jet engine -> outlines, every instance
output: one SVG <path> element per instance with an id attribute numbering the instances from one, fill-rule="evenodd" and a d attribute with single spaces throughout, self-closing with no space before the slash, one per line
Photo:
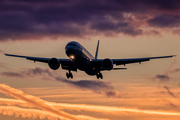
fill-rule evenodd
<path id="1" fill-rule="evenodd" d="M 105 70 L 109 70 L 113 69 L 113 61 L 111 59 L 107 58 L 102 61 L 102 65 Z"/>
<path id="2" fill-rule="evenodd" d="M 54 70 L 58 69 L 60 66 L 60 61 L 56 58 L 51 58 L 48 63 L 49 67 Z"/>

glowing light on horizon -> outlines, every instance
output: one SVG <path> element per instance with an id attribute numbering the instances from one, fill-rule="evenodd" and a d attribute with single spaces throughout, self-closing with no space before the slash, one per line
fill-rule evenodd
<path id="1" fill-rule="evenodd" d="M 106 114 L 117 114 L 117 115 L 121 112 L 125 112 L 142 113 L 147 114 L 162 115 L 166 115 L 171 116 L 169 115 L 176 116 L 180 116 L 180 113 L 178 112 L 161 111 L 155 110 L 144 110 L 132 108 L 113 107 L 109 106 L 101 106 L 93 105 L 77 104 L 72 104 L 60 103 L 48 102 L 47 104 L 51 105 L 59 109 L 75 110 L 78 111 L 82 110 L 85 111 L 98 112 Z M 25 107 L 34 107 L 30 105 L 27 105 L 24 101 L 12 99 L 8 99 L 0 98 L 0 104 L 17 105 L 19 105 Z"/>
<path id="2" fill-rule="evenodd" d="M 35 109 L 31 109 L 21 108 L 13 106 L 0 106 L 0 114 L 11 116 L 15 115 L 13 116 L 17 117 L 28 118 L 36 119 L 37 118 L 43 119 L 47 118 L 49 120 L 61 120 L 59 119 L 66 120 L 71 120 L 66 118 L 65 118 L 61 116 L 60 118 L 58 115 L 53 114 L 49 112 L 44 111 Z M 81 120 L 110 120 L 108 119 L 104 119 L 91 117 L 82 115 L 77 115 L 78 119 Z"/>
<path id="3" fill-rule="evenodd" d="M 42 110 L 50 113 L 62 118 L 64 118 L 68 120 L 97 120 L 97 119 L 99 120 L 99 118 L 89 117 L 91 116 L 79 115 L 73 115 L 60 110 L 57 108 L 53 106 L 48 104 L 48 102 L 37 97 L 27 94 L 26 94 L 22 91 L 11 87 L 3 84 L 0 84 L 0 92 L 7 94 L 13 97 L 23 101 L 27 104 L 29 104 L 34 107 L 36 107 L 42 109 Z M 100 119 L 103 120 L 108 120 L 106 119 Z"/>

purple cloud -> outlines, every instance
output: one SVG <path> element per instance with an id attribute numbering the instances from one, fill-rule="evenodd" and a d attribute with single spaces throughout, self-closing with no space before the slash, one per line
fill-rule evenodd
<path id="1" fill-rule="evenodd" d="M 19 73 L 11 72 L 2 72 L 1 75 L 9 77 L 23 77 L 23 75 Z"/>
<path id="2" fill-rule="evenodd" d="M 61 77 L 56 77 L 58 78 L 54 78 L 58 81 L 59 81 L 75 86 L 73 87 L 77 87 L 81 89 L 88 90 L 92 91 L 99 94 L 103 94 L 107 96 L 108 97 L 116 97 L 120 98 L 120 94 L 119 96 L 114 89 L 115 88 L 111 86 L 109 82 L 105 82 L 97 80 L 85 80 L 73 81 L 65 79 Z"/>
<path id="3" fill-rule="evenodd" d="M 174 97 L 175 99 L 176 97 L 176 95 L 172 92 L 171 92 L 167 86 L 162 87 L 165 88 L 170 96 Z"/>
<path id="4" fill-rule="evenodd" d="M 174 28 L 175 27 L 176 28 L 180 26 L 180 16 L 178 15 L 173 15 L 164 14 L 156 16 L 153 18 L 148 20 L 148 24 L 151 26 L 163 28 L 167 27 L 168 28 Z"/>
<path id="5" fill-rule="evenodd" d="M 158 74 L 152 79 L 156 78 L 154 79 L 158 79 L 162 82 L 166 82 L 169 81 L 170 77 L 167 75 L 162 75 Z"/>
<path id="6" fill-rule="evenodd" d="M 107 1 L 105 0 L 91 1 L 75 0 L 77 1 L 69 0 L 50 0 L 52 1 L 46 0 L 41 1 L 33 0 L 0 0 L 0 12 L 1 10 L 0 19 L 0 41 L 10 40 L 29 39 L 39 39 L 45 37 L 56 37 L 60 36 L 67 37 L 80 37 L 96 35 L 103 34 L 101 35 L 114 34 L 124 34 L 132 36 L 143 35 L 144 33 L 140 26 L 142 25 L 147 21 L 150 26 L 161 27 L 179 27 L 179 15 L 171 15 L 170 13 L 175 13 L 179 10 L 180 6 L 180 2 L 177 0 L 170 0 L 172 1 L 164 0 L 138 0 L 134 1 L 130 0 L 115 0 Z M 152 14 L 152 10 L 155 10 L 154 14 Z M 165 11 L 169 11 L 168 16 Z M 152 19 L 148 19 L 150 15 Z M 140 25 L 136 25 L 136 22 L 140 24 Z M 155 34 L 159 32 L 157 31 Z"/>
<path id="7" fill-rule="evenodd" d="M 170 71 L 170 73 L 175 73 L 180 72 L 180 68 L 176 68 L 176 69 Z"/>
<path id="8" fill-rule="evenodd" d="M 70 80 L 60 77 L 55 77 L 48 69 L 44 69 L 37 67 L 33 69 L 26 69 L 22 71 L 16 72 L 1 72 L 0 74 L 7 77 L 17 77 L 22 78 L 29 77 L 42 76 L 42 79 L 55 81 L 62 82 L 63 82 L 70 85 L 84 90 L 88 90 L 98 94 L 102 94 L 108 97 L 115 97 L 120 98 L 120 96 L 115 90 L 113 86 L 111 86 L 110 82 L 106 82 L 97 80 L 82 80 L 74 81 Z"/>
<path id="9" fill-rule="evenodd" d="M 25 77 L 29 77 L 41 75 L 44 76 L 42 75 L 52 76 L 51 72 L 47 69 L 44 69 L 37 67 L 34 69 L 26 69 L 22 71 L 18 72 L 11 72 L 13 71 L 5 72 L 1 72 L 1 75 L 9 77 L 21 77 L 21 78 Z"/>

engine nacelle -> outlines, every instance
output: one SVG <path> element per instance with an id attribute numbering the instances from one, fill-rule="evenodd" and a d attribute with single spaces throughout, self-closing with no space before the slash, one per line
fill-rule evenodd
<path id="1" fill-rule="evenodd" d="M 51 58 L 48 63 L 49 67 L 54 70 L 58 69 L 60 66 L 60 61 L 56 58 Z"/>
<path id="2" fill-rule="evenodd" d="M 111 59 L 107 58 L 102 61 L 102 65 L 105 70 L 109 70 L 113 69 L 113 61 Z"/>

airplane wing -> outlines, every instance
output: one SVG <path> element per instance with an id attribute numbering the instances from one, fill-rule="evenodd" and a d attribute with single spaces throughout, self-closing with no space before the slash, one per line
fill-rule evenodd
<path id="1" fill-rule="evenodd" d="M 136 62 L 142 63 L 140 62 L 150 61 L 152 59 L 157 59 L 164 58 L 175 57 L 175 55 L 169 55 L 171 56 L 167 56 L 153 57 L 141 58 L 137 58 L 123 59 L 112 59 L 113 63 L 117 65 L 123 65 L 133 63 L 138 63 Z"/>
<path id="2" fill-rule="evenodd" d="M 113 62 L 113 64 L 118 65 L 122 65 L 134 63 L 139 63 L 147 61 L 151 61 L 149 60 L 154 59 L 167 58 L 177 56 L 175 55 L 169 55 L 171 56 L 166 56 L 152 57 L 140 58 L 136 58 L 122 59 L 111 59 Z M 93 59 L 91 62 L 94 67 L 100 69 L 100 70 L 104 70 L 102 66 L 102 61 L 105 59 Z"/>
<path id="3" fill-rule="evenodd" d="M 5 54 L 7 56 L 16 57 L 25 58 L 29 60 L 31 60 L 35 62 L 37 61 L 40 62 L 49 63 L 47 62 L 51 59 L 49 58 L 45 58 L 37 57 L 23 56 L 19 55 Z"/>
<path id="4" fill-rule="evenodd" d="M 19 55 L 5 54 L 7 56 L 15 57 L 26 58 L 27 60 L 31 60 L 35 62 L 38 61 L 39 62 L 48 63 L 51 58 L 45 58 L 37 57 L 23 56 Z M 73 65 L 71 60 L 69 59 L 58 59 L 60 62 L 62 69 L 70 70 L 75 71 L 77 71 L 77 68 Z"/>

